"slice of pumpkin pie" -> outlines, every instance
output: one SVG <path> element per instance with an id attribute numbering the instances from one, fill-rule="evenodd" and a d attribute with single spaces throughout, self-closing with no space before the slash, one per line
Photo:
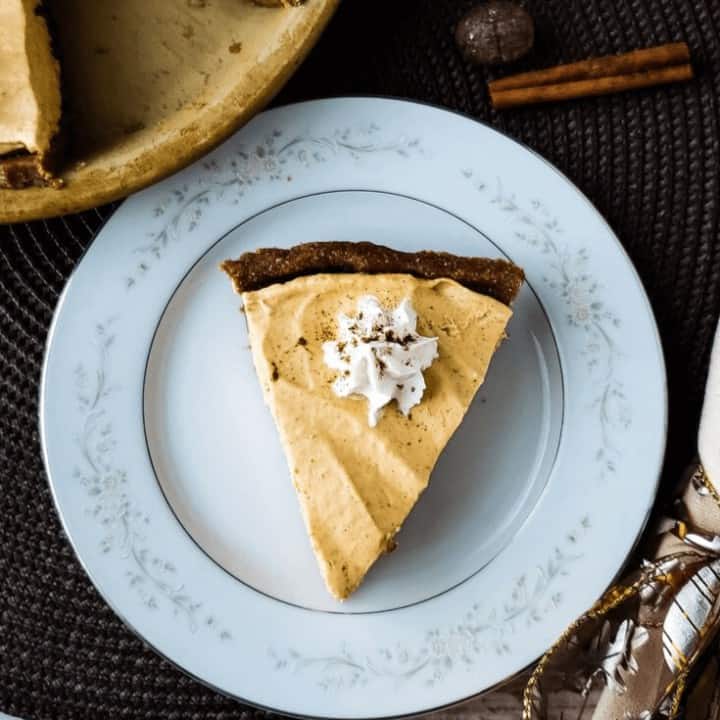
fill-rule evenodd
<path id="1" fill-rule="evenodd" d="M 255 368 L 280 435 L 313 549 L 330 593 L 343 600 L 355 590 L 378 557 L 393 548 L 395 536 L 425 488 L 439 456 L 463 418 L 483 380 L 512 313 L 509 307 L 523 281 L 523 271 L 508 261 L 462 257 L 436 252 L 404 253 L 368 243 L 325 243 L 302 244 L 288 250 L 261 249 L 221 264 L 243 300 Z"/>

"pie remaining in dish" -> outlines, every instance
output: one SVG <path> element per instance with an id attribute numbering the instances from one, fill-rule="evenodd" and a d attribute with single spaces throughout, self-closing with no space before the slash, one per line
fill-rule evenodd
<path id="1" fill-rule="evenodd" d="M 512 313 L 509 307 L 523 281 L 523 271 L 509 262 L 431 252 L 404 253 L 368 243 L 310 243 L 287 250 L 262 249 L 221 264 L 243 299 L 255 369 L 279 432 L 312 546 L 328 589 L 337 599 L 345 599 L 356 589 L 379 556 L 393 548 L 395 536 L 425 488 L 438 457 L 463 418 L 483 380 Z"/>
<path id="2" fill-rule="evenodd" d="M 59 131 L 61 112 L 61 98 L 59 65 L 52 52 L 51 39 L 39 0 L 1 0 L 0 5 L 0 188 L 20 188 L 33 185 L 58 185 L 59 181 L 51 173 L 52 157 L 57 149 L 56 139 Z"/>
<path id="3" fill-rule="evenodd" d="M 217 18 L 240 14 L 270 37 L 285 26 L 272 19 L 264 31 L 261 17 L 237 9 L 245 0 L 223 3 L 187 0 L 181 2 L 145 3 L 148 7 L 158 5 L 157 10 L 136 9 L 134 3 L 95 0 L 67 5 L 55 0 L 0 0 L 0 190 L 64 186 L 61 175 L 66 148 L 85 157 L 72 168 L 79 171 L 88 166 L 129 180 L 128 169 L 143 177 L 147 163 L 130 162 L 136 135 L 143 136 L 142 130 L 158 125 L 156 135 L 172 137 L 172 129 L 181 121 L 192 131 L 204 104 L 197 99 L 196 76 L 207 77 L 211 62 L 193 63 L 200 52 L 222 66 L 221 52 L 237 53 L 243 44 L 224 32 L 218 33 Z M 138 95 L 113 88 L 113 63 L 107 57 L 124 64 L 117 87 L 138 87 Z M 299 6 L 304 0 L 256 0 L 257 4 L 279 7 Z M 55 50 L 64 50 L 63 70 L 74 77 L 61 84 L 61 73 Z M 171 73 L 165 66 L 174 56 L 186 72 Z M 167 17 L 171 19 L 159 34 L 140 27 L 157 24 Z M 190 119 L 161 124 L 160 118 L 173 119 L 171 107 L 175 107 L 179 117 L 189 114 Z M 258 54 L 257 63 L 264 63 L 263 42 L 249 52 Z M 57 203 L 37 193 L 37 202 L 57 207 Z M 77 202 L 81 188 L 76 187 L 71 203 Z M 301 45 L 304 40 L 292 38 L 288 45 Z M 247 96 L 259 88 L 248 85 Z M 223 36 L 228 38 L 229 46 L 221 46 Z M 158 145 L 158 139 L 139 141 Z M 209 140 L 198 130 L 202 142 Z M 170 17 L 174 5 L 177 18 Z M 261 79 L 261 85 L 270 83 L 269 79 Z"/>

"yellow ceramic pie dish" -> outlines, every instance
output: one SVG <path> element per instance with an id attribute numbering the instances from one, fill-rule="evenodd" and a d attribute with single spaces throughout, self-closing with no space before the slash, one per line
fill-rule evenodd
<path id="1" fill-rule="evenodd" d="M 245 0 L 125 0 L 121 3 L 87 2 L 83 0 L 54 0 L 53 6 L 66 101 L 65 120 L 71 132 L 67 156 L 60 173 L 66 185 L 62 189 L 35 187 L 19 190 L 0 190 L 0 222 L 14 222 L 80 211 L 127 195 L 181 168 L 210 149 L 259 111 L 283 85 L 316 41 L 338 4 L 338 0 L 307 0 L 301 7 L 263 8 Z"/>

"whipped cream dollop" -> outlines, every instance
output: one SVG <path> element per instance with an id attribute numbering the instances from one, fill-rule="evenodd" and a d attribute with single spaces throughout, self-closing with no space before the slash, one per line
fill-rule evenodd
<path id="1" fill-rule="evenodd" d="M 329 368 L 339 371 L 339 376 L 332 387 L 338 396 L 363 395 L 368 399 L 368 423 L 372 428 L 377 424 L 381 409 L 394 399 L 402 413 L 407 416 L 412 407 L 420 403 L 426 386 L 423 373 L 438 356 L 438 338 L 419 335 L 416 330 L 417 316 L 409 299 L 405 298 L 395 309 L 385 309 L 374 295 L 359 298 L 356 316 L 340 314 L 338 318 L 338 340 L 323 343 L 324 361 Z"/>

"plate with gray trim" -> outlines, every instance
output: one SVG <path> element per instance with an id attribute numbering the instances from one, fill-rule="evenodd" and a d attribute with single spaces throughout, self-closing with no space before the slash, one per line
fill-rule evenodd
<path id="1" fill-rule="evenodd" d="M 344 97 L 279 108 L 261 115 L 202 161 L 126 201 L 103 228 L 77 267 L 59 303 L 49 338 L 42 380 L 41 431 L 48 477 L 66 531 L 91 580 L 125 623 L 166 658 L 201 681 L 241 700 L 287 714 L 334 718 L 373 718 L 416 714 L 456 703 L 496 685 L 530 664 L 610 584 L 638 539 L 654 498 L 665 442 L 666 396 L 664 365 L 654 319 L 637 275 L 615 235 L 583 195 L 557 170 L 523 146 L 484 125 L 448 111 L 398 100 Z M 319 240 L 366 240 L 404 250 L 444 250 L 463 255 L 509 258 L 527 272 L 507 333 L 478 396 L 434 469 L 431 482 L 398 536 L 399 549 L 377 562 L 358 591 L 342 604 L 328 594 L 317 569 L 277 435 L 252 364 L 245 321 L 219 262 L 255 248 Z"/>

